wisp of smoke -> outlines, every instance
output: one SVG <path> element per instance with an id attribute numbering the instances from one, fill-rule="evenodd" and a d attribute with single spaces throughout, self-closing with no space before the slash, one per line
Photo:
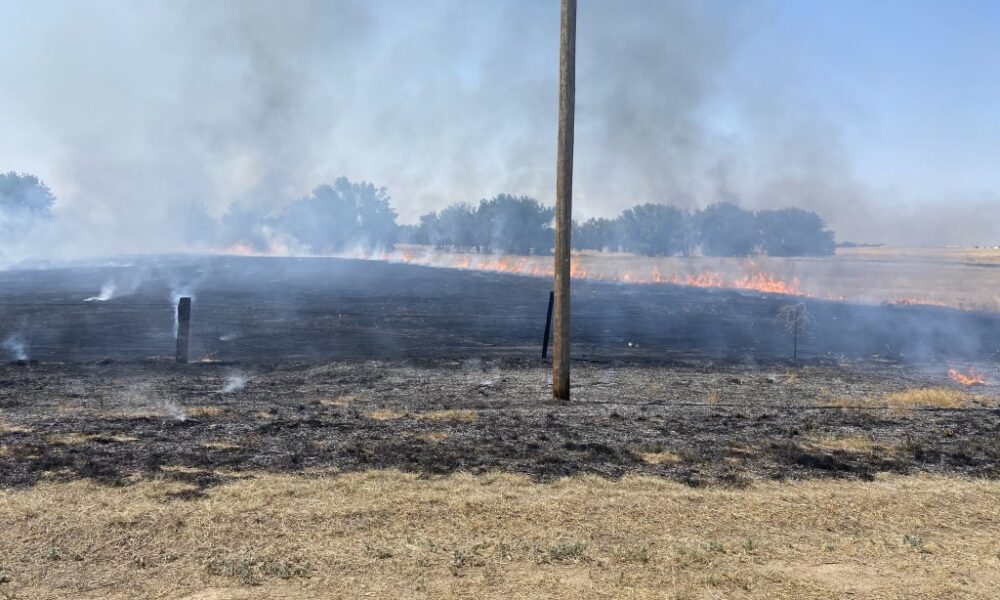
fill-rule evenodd
<path id="1" fill-rule="evenodd" d="M 117 287 L 114 281 L 107 281 L 102 287 L 99 295 L 86 298 L 84 301 L 89 302 L 97 301 L 102 302 L 110 300 L 114 297 Z"/>
<path id="2" fill-rule="evenodd" d="M 173 313 L 173 335 L 176 337 L 178 333 L 178 329 L 179 325 L 178 320 L 178 316 L 176 308 L 181 298 L 186 297 L 191 298 L 193 303 L 194 299 L 193 294 L 184 289 L 175 289 L 171 291 L 171 304 L 174 308 Z"/>
<path id="3" fill-rule="evenodd" d="M 18 334 L 11 334 L 5 338 L 2 344 L 3 348 L 7 351 L 13 360 L 22 361 L 28 360 L 28 355 L 25 343 Z"/>
<path id="4" fill-rule="evenodd" d="M 221 390 L 222 393 L 230 393 L 238 391 L 245 387 L 247 380 L 246 374 L 238 373 L 231 373 L 226 378 L 223 386 Z"/>

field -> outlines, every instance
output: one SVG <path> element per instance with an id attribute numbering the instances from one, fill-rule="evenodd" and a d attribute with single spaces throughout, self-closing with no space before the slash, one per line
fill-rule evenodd
<path id="1" fill-rule="evenodd" d="M 553 403 L 540 346 L 549 283 L 539 278 L 352 260 L 167 257 L 132 259 L 120 264 L 0 272 L 0 333 L 11 359 L 0 375 L 0 598 L 581 598 L 993 598 L 1000 579 L 1000 317 L 988 311 L 843 302 L 742 291 L 576 281 L 573 401 Z M 193 296 L 192 365 L 173 365 L 173 301 L 179 295 Z M 920 264 L 928 282 L 953 280 L 973 259 L 933 260 L 898 252 L 886 260 Z M 812 318 L 793 359 L 793 340 L 777 313 L 799 301 Z M 979 373 L 984 383 L 965 387 L 949 378 L 948 369 Z"/>

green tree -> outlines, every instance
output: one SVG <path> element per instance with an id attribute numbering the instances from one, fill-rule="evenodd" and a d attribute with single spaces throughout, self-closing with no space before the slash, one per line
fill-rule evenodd
<path id="1" fill-rule="evenodd" d="M 758 228 L 761 234 L 762 249 L 768 256 L 814 256 L 833 255 L 835 248 L 834 233 L 826 229 L 823 220 L 815 213 L 796 208 L 787 208 L 779 210 L 769 210 L 759 211 L 756 216 Z"/>
<path id="2" fill-rule="evenodd" d="M 710 205 L 695 215 L 694 220 L 696 226 L 697 238 L 701 245 L 702 253 L 708 256 L 748 256 L 753 255 L 760 243 L 760 234 L 758 230 L 755 215 L 731 203 L 724 202 Z"/>

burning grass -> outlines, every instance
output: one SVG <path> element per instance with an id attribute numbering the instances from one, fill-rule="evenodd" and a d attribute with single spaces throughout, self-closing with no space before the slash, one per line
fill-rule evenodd
<path id="1" fill-rule="evenodd" d="M 985 376 L 977 371 L 975 368 L 970 369 L 968 372 L 964 373 L 954 368 L 950 368 L 948 371 L 948 375 L 950 379 L 963 386 L 986 385 L 988 382 Z"/>
<path id="2" fill-rule="evenodd" d="M 886 477 L 870 483 L 823 481 L 765 484 L 742 490 L 717 488 L 697 489 L 653 478 L 629 476 L 619 480 L 579 476 L 542 485 L 514 475 L 422 477 L 389 470 L 330 476 L 262 475 L 209 489 L 201 499 L 179 500 L 191 485 L 152 478 L 127 487 L 108 487 L 86 482 L 45 483 L 26 490 L 0 492 L 0 569 L 5 574 L 0 593 L 9 597 L 78 597 L 99 588 L 101 598 L 246 598 L 347 597 L 524 598 L 637 597 L 716 598 L 720 597 L 815 598 L 863 597 L 992 598 L 1000 581 L 996 523 L 1000 522 L 999 483 L 946 477 Z"/>
<path id="3" fill-rule="evenodd" d="M 931 306 L 1000 311 L 996 298 L 982 292 L 990 286 L 983 285 L 981 272 L 972 277 L 968 270 L 976 264 L 997 264 L 997 253 L 969 254 L 942 248 L 916 252 L 903 248 L 888 248 L 889 252 L 870 253 L 865 249 L 838 250 L 837 256 L 820 261 L 810 258 L 757 257 L 753 259 L 692 257 L 651 258 L 624 254 L 586 251 L 575 253 L 570 276 L 575 279 L 636 284 L 668 284 L 700 288 L 727 288 L 792 296 L 879 303 L 898 306 Z M 542 257 L 439 252 L 423 246 L 399 245 L 397 251 L 363 256 L 364 259 L 455 269 L 517 274 L 535 277 L 551 277 L 551 265 Z M 881 284 L 873 291 L 872 281 L 877 281 Z"/>

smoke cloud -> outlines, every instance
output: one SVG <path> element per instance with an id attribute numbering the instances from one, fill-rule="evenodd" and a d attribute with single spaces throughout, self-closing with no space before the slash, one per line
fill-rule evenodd
<path id="1" fill-rule="evenodd" d="M 269 214 L 341 175 L 386 186 L 403 223 L 455 201 L 473 201 L 502 192 L 530 195 L 549 203 L 554 193 L 558 3 L 521 0 L 499 2 L 315 0 L 205 2 L 153 0 L 139 3 L 53 3 L 38 11 L 0 7 L 0 31 L 19 51 L 0 53 L 0 110 L 18 125 L 0 145 L 0 168 L 36 173 L 57 195 L 54 220 L 4 250 L 6 261 L 205 249 L 213 246 L 218 220 L 234 204 Z M 778 82 L 748 82 L 736 75 L 737 57 L 766 27 L 770 9 L 765 3 L 581 0 L 579 14 L 576 209 L 577 217 L 612 216 L 637 203 L 660 202 L 691 207 L 731 200 L 747 208 L 798 206 L 819 212 L 843 240 L 977 244 L 1000 239 L 999 225 L 981 217 L 946 227 L 931 220 L 945 203 L 921 206 L 861 181 L 840 138 L 839 126 L 813 107 L 788 101 Z M 975 213 L 996 197 L 947 198 L 950 214 Z"/>

